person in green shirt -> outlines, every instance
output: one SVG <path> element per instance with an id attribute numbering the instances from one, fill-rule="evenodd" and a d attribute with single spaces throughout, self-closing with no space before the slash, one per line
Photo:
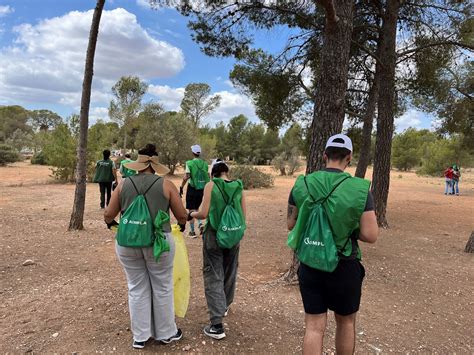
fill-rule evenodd
<path id="1" fill-rule="evenodd" d="M 227 205 L 226 200 L 233 196 L 231 203 L 240 216 L 241 222 L 245 226 L 246 208 L 242 180 L 231 180 L 228 175 L 229 167 L 221 160 L 215 160 L 212 165 L 211 172 L 212 180 L 205 186 L 202 204 L 198 211 L 191 211 L 188 215 L 188 220 L 192 218 L 207 219 L 206 225 L 203 236 L 203 275 L 206 299 L 210 317 L 210 324 L 204 328 L 204 334 L 214 339 L 220 340 L 226 337 L 223 325 L 223 317 L 225 317 L 234 298 L 237 274 L 240 243 L 229 249 L 222 248 L 218 245 L 217 232 L 225 209 Z"/>
<path id="2" fill-rule="evenodd" d="M 200 158 L 201 152 L 201 147 L 198 145 L 194 145 L 190 148 L 195 158 L 186 162 L 185 174 L 180 189 L 180 195 L 182 196 L 185 185 L 189 180 L 189 182 L 186 194 L 186 208 L 189 211 L 194 211 L 198 210 L 203 198 L 203 193 L 205 185 L 210 181 L 208 170 L 208 165 L 206 161 Z M 189 236 L 192 238 L 196 238 L 194 219 L 190 220 L 190 231 Z M 198 225 L 202 236 L 204 228 L 201 220 L 198 218 Z"/>
<path id="3" fill-rule="evenodd" d="M 109 204 L 111 196 L 112 187 L 113 181 L 117 182 L 117 177 L 115 165 L 113 161 L 110 158 L 111 152 L 107 149 L 103 151 L 103 160 L 97 161 L 95 171 L 95 176 L 92 182 L 99 183 L 100 193 L 100 208 L 103 209 Z"/>
<path id="4" fill-rule="evenodd" d="M 378 236 L 378 228 L 374 208 L 373 198 L 369 190 L 370 182 L 363 179 L 352 177 L 344 171 L 352 159 L 353 146 L 349 136 L 338 134 L 328 138 L 324 154 L 326 168 L 298 178 L 290 194 L 288 205 L 288 229 L 293 231 L 299 218 L 305 218 L 308 212 L 306 200 L 309 195 L 316 201 L 325 201 L 323 203 L 340 259 L 334 272 L 327 272 L 313 268 L 301 262 L 298 271 L 299 286 L 305 312 L 305 323 L 306 327 L 303 345 L 303 354 L 322 354 L 324 334 L 326 327 L 328 309 L 334 311 L 336 323 L 336 352 L 342 354 L 353 354 L 355 347 L 355 322 L 360 303 L 362 282 L 366 271 L 360 262 L 361 254 L 356 240 L 374 244 Z"/>
<path id="5" fill-rule="evenodd" d="M 132 162 L 131 157 L 132 156 L 128 153 L 125 154 L 125 159 L 121 161 L 119 170 L 121 175 L 122 175 L 122 178 L 130 177 L 131 176 L 136 175 L 137 172 L 133 170 L 129 169 L 125 167 L 125 164 Z"/>

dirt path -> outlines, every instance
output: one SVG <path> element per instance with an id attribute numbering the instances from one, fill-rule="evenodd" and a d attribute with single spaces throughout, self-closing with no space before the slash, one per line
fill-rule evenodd
<path id="1" fill-rule="evenodd" d="M 0 241 L 2 246 L 0 264 L 0 352 L 129 352 L 131 343 L 125 277 L 115 257 L 112 233 L 105 229 L 101 211 L 98 207 L 98 187 L 92 184 L 88 188 L 86 212 L 86 232 L 65 233 L 71 209 L 74 187 L 70 185 L 46 184 L 50 172 L 44 167 L 34 167 L 21 163 L 12 167 L 0 168 Z M 357 352 L 419 351 L 443 353 L 451 352 L 470 353 L 474 351 L 473 330 L 474 256 L 462 252 L 468 236 L 474 227 L 474 173 L 465 173 L 460 185 L 463 195 L 459 197 L 443 196 L 442 179 L 420 178 L 413 174 L 393 172 L 388 215 L 391 228 L 383 231 L 378 242 L 374 246 L 362 245 L 367 274 L 358 326 Z M 294 182 L 294 178 L 277 178 L 274 189 L 248 191 L 249 218 L 247 234 L 242 244 L 238 285 L 235 302 L 226 321 L 228 338 L 216 343 L 203 336 L 201 330 L 207 320 L 201 273 L 201 240 L 186 239 L 192 271 L 192 296 L 187 318 L 177 320 L 184 333 L 184 340 L 172 346 L 148 346 L 145 351 L 180 352 L 187 346 L 195 352 L 292 353 L 301 349 L 303 330 L 303 311 L 297 286 L 269 285 L 287 269 L 291 254 L 285 245 L 286 235 L 285 223 L 288 192 Z M 327 349 L 332 350 L 334 332 L 331 326 L 328 332 Z M 35 265 L 21 266 L 26 259 L 34 259 Z"/>

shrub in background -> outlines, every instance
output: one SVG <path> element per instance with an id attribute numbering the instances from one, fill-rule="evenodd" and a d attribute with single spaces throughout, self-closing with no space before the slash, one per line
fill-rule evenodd
<path id="1" fill-rule="evenodd" d="M 38 165 L 48 165 L 47 158 L 44 152 L 42 151 L 34 154 L 31 159 L 31 164 Z"/>
<path id="2" fill-rule="evenodd" d="M 254 167 L 245 165 L 238 165 L 230 168 L 230 174 L 231 178 L 236 179 L 242 179 L 243 183 L 245 189 L 262 188 L 266 188 L 270 187 L 274 185 L 274 178 L 269 174 L 267 174 Z"/>
<path id="3" fill-rule="evenodd" d="M 5 166 L 6 164 L 16 162 L 21 160 L 21 156 L 20 155 L 12 146 L 5 144 L 0 144 L 0 166 Z"/>

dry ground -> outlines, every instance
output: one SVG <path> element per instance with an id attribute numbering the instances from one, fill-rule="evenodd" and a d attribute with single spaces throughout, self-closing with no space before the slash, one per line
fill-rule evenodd
<path id="1" fill-rule="evenodd" d="M 125 277 L 114 255 L 113 236 L 105 227 L 98 201 L 98 186 L 91 184 L 88 188 L 85 222 L 86 231 L 66 233 L 73 198 L 74 186 L 51 183 L 48 168 L 19 163 L 12 166 L 0 168 L 0 352 L 129 352 L 131 348 Z M 474 226 L 474 173 L 465 172 L 461 187 L 462 197 L 443 196 L 443 179 L 417 177 L 414 173 L 393 172 L 388 215 L 391 228 L 382 232 L 376 245 L 362 245 L 367 274 L 358 324 L 357 352 L 399 352 L 474 353 L 474 303 L 474 255 L 463 253 L 464 246 Z M 238 288 L 235 302 L 226 321 L 228 338 L 218 343 L 204 337 L 201 330 L 207 320 L 201 273 L 201 243 L 199 239 L 186 239 L 192 272 L 192 294 L 187 318 L 177 320 L 184 333 L 184 340 L 172 346 L 151 345 L 144 351 L 167 352 L 182 352 L 188 345 L 191 352 L 293 353 L 300 351 L 303 333 L 303 313 L 298 287 L 271 283 L 288 268 L 291 251 L 285 246 L 286 234 L 285 223 L 288 192 L 294 182 L 294 178 L 277 178 L 273 189 L 248 191 L 249 218 L 247 234 L 242 244 Z M 328 352 L 333 350 L 333 321 L 331 321 L 326 342 Z M 34 259 L 35 265 L 21 266 L 26 259 Z"/>

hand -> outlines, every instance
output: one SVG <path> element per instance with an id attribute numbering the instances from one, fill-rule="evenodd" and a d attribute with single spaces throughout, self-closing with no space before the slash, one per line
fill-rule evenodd
<path id="1" fill-rule="evenodd" d="M 120 224 L 114 220 L 113 221 L 109 223 L 105 222 L 107 226 L 108 229 L 110 229 L 114 226 L 118 226 Z"/>
<path id="2" fill-rule="evenodd" d="M 180 228 L 180 232 L 184 232 L 185 230 L 186 224 L 178 224 L 178 225 Z"/>
<path id="3" fill-rule="evenodd" d="M 183 191 L 184 193 L 183 186 L 180 186 L 180 188 L 179 192 L 181 199 L 183 196 Z"/>
<path id="4" fill-rule="evenodd" d="M 191 215 L 192 212 L 194 212 L 194 211 L 190 211 L 188 214 L 187 219 L 187 221 L 191 221 L 193 218 Z"/>

